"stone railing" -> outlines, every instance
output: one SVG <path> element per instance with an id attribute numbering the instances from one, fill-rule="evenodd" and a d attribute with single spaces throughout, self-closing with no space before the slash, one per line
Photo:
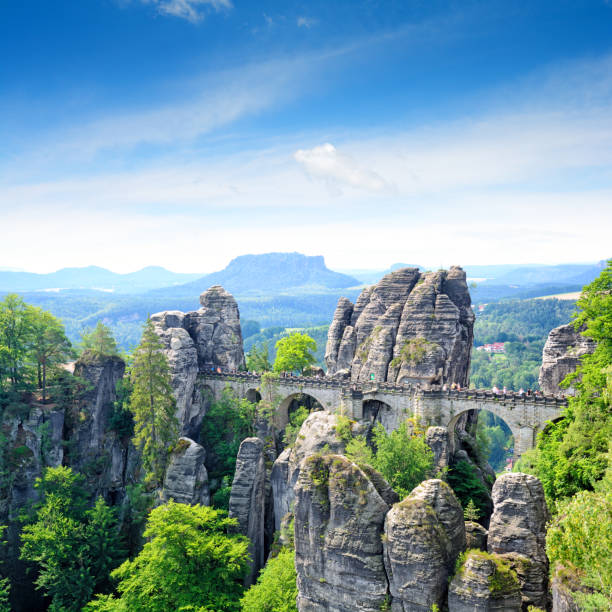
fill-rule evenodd
<path id="1" fill-rule="evenodd" d="M 448 390 L 425 388 L 412 384 L 404 385 L 388 382 L 377 382 L 373 381 L 357 382 L 342 380 L 337 380 L 327 377 L 305 376 L 288 376 L 278 375 L 276 379 L 277 384 L 294 385 L 302 387 L 339 388 L 347 392 L 359 392 L 363 394 L 380 393 L 404 394 L 417 392 L 428 398 L 446 397 L 459 400 L 512 402 L 517 403 L 534 403 L 559 406 L 567 406 L 567 398 L 563 396 L 544 395 L 538 392 L 529 394 L 510 391 L 496 393 L 487 389 L 476 389 Z M 257 384 L 261 383 L 261 375 L 250 372 L 219 372 L 210 370 L 203 372 L 203 377 L 237 381 L 251 381 Z"/>

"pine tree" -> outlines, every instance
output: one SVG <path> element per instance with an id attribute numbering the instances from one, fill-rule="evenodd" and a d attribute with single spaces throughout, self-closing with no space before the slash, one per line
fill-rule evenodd
<path id="1" fill-rule="evenodd" d="M 468 503 L 464 510 L 464 519 L 468 521 L 478 521 L 479 517 L 480 517 L 480 513 L 474 502 L 472 498 L 470 498 Z"/>
<path id="2" fill-rule="evenodd" d="M 96 327 L 84 332 L 81 337 L 81 347 L 84 354 L 88 354 L 97 357 L 106 357 L 118 355 L 118 350 L 116 342 L 109 327 L 98 321 Z"/>
<path id="3" fill-rule="evenodd" d="M 134 418 L 135 444 L 140 449 L 146 474 L 145 479 L 148 486 L 154 488 L 161 485 L 168 458 L 168 446 L 178 437 L 178 422 L 174 416 L 175 404 L 171 383 L 169 363 L 163 351 L 163 346 L 149 317 L 145 324 L 140 344 L 135 351 L 131 375 L 133 389 L 130 401 L 130 408 Z"/>

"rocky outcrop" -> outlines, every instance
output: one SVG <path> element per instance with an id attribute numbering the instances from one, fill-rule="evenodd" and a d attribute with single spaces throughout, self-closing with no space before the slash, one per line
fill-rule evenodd
<path id="1" fill-rule="evenodd" d="M 507 563 L 500 557 L 476 551 L 470 551 L 449 585 L 448 606 L 449 612 L 521 612 L 521 598 L 518 579 Z"/>
<path id="2" fill-rule="evenodd" d="M 549 516 L 542 485 L 538 478 L 527 474 L 517 473 L 508 473 L 500 476 L 493 486 L 492 495 L 494 507 L 488 531 L 488 551 L 503 556 L 517 573 L 524 606 L 531 605 L 546 609 L 548 585 L 548 562 L 545 549 L 546 524 Z"/>
<path id="3" fill-rule="evenodd" d="M 595 342 L 591 339 L 584 336 L 570 323 L 553 329 L 549 334 L 543 350 L 542 363 L 539 375 L 539 381 L 540 389 L 546 394 L 551 394 L 555 395 L 561 393 L 574 395 L 574 388 L 561 389 L 560 384 L 567 375 L 573 373 L 580 363 L 581 357 L 595 350 Z"/>
<path id="4" fill-rule="evenodd" d="M 96 356 L 86 352 L 75 364 L 74 375 L 85 381 L 84 390 L 75 407 L 67 412 L 64 436 L 71 441 L 65 461 L 69 466 L 85 475 L 94 496 L 101 495 L 108 500 L 119 501 L 125 493 L 125 485 L 131 478 L 130 468 L 136 467 L 132 460 L 135 452 L 130 442 L 124 439 L 110 427 L 110 419 L 117 396 L 117 384 L 124 376 L 125 362 L 118 356 Z"/>
<path id="5" fill-rule="evenodd" d="M 250 565 L 250 572 L 245 581 L 245 586 L 252 584 L 265 562 L 264 536 L 265 526 L 266 486 L 266 472 L 263 442 L 257 437 L 243 439 L 239 449 L 229 503 L 229 516 L 238 520 L 239 532 L 248 537 L 250 542 L 249 553 L 251 558 Z"/>
<path id="6" fill-rule="evenodd" d="M 392 611 L 397 612 L 429 612 L 435 604 L 441 609 L 445 603 L 448 579 L 453 570 L 455 561 L 465 547 L 465 533 L 461 506 L 449 486 L 441 480 L 429 480 L 421 484 L 403 501 L 393 506 L 385 520 L 384 559 L 392 600 Z"/>
<path id="7" fill-rule="evenodd" d="M 236 370 L 242 368 L 245 364 L 238 306 L 233 296 L 219 286 L 213 286 L 200 296 L 201 309 L 186 313 L 178 311 L 166 311 L 150 316 L 156 331 L 165 346 L 165 352 L 171 368 L 172 384 L 177 406 L 176 415 L 181 425 L 181 434 L 197 439 L 202 420 L 210 403 L 210 391 L 201 380 L 199 373 L 219 367 L 224 370 Z"/>
<path id="8" fill-rule="evenodd" d="M 347 371 L 353 380 L 366 381 L 374 374 L 375 380 L 402 383 L 458 383 L 465 387 L 468 381 L 474 318 L 464 270 L 453 266 L 448 272 L 443 270 L 433 273 L 420 273 L 417 268 L 405 268 L 388 274 L 375 285 L 362 291 L 354 306 L 344 297 L 339 301 L 328 335 L 325 358 L 329 376 L 344 376 Z"/>
<path id="9" fill-rule="evenodd" d="M 358 466 L 339 455 L 313 455 L 303 460 L 296 489 L 295 518 L 295 541 L 297 580 L 299 593 L 297 603 L 299 612 L 379 612 L 387 602 L 388 588 L 382 556 L 382 535 L 384 518 L 389 508 L 370 479 Z"/>
<path id="10" fill-rule="evenodd" d="M 302 460 L 309 456 L 322 453 L 335 454 L 341 454 L 345 451 L 346 443 L 337 434 L 338 419 L 337 415 L 323 411 L 318 411 L 310 414 L 304 422 L 301 427 L 293 447 L 285 449 L 276 460 L 272 469 L 271 480 L 274 501 L 275 523 L 277 531 L 284 515 L 291 510 L 294 499 L 294 488 L 297 482 Z M 361 433 L 361 427 L 356 423 L 351 423 L 355 434 Z"/>
<path id="11" fill-rule="evenodd" d="M 435 472 L 442 477 L 449 465 L 450 454 L 448 429 L 444 427 L 432 426 L 427 429 L 425 435 L 425 441 L 433 453 L 434 467 Z"/>
<path id="12" fill-rule="evenodd" d="M 466 549 L 468 550 L 473 549 L 485 551 L 487 550 L 487 543 L 488 531 L 481 525 L 473 521 L 465 521 L 466 541 Z"/>
<path id="13" fill-rule="evenodd" d="M 181 437 L 171 454 L 169 464 L 166 470 L 162 492 L 162 500 L 166 502 L 172 499 L 176 502 L 192 505 L 197 504 L 210 505 L 210 493 L 208 483 L 208 476 L 205 464 L 206 453 L 204 448 L 189 438 Z"/>

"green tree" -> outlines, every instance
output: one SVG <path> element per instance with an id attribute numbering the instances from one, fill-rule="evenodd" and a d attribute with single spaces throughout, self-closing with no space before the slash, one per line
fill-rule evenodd
<path id="1" fill-rule="evenodd" d="M 96 357 L 106 357 L 118 355 L 118 349 L 117 344 L 110 328 L 105 325 L 99 320 L 95 327 L 82 333 L 80 347 L 84 355 L 90 355 Z"/>
<path id="2" fill-rule="evenodd" d="M 103 587 L 107 583 L 109 571 L 118 564 L 122 553 L 114 510 L 108 507 L 100 497 L 92 509 L 88 509 L 83 477 L 67 467 L 46 468 L 42 479 L 37 479 L 35 487 L 40 491 L 41 500 L 35 507 L 31 522 L 23 527 L 20 559 L 37 563 L 38 575 L 35 583 L 51 600 L 50 611 L 78 611 L 90 598 L 95 589 Z"/>
<path id="3" fill-rule="evenodd" d="M 296 600 L 297 596 L 296 573 L 294 561 L 295 554 L 291 548 L 284 548 L 276 557 L 269 560 L 260 575 L 257 581 L 244 595 L 241 601 L 241 612 L 297 612 Z"/>
<path id="4" fill-rule="evenodd" d="M 226 512 L 199 505 L 192 506 L 170 502 L 151 511 L 144 534 L 146 541 L 140 554 L 133 559 L 126 561 L 111 574 L 117 582 L 117 597 L 107 596 L 99 597 L 84 608 L 85 612 L 120 611 L 164 612 L 178 610 L 191 610 L 201 612 L 236 612 L 241 609 L 239 601 L 243 591 L 242 582 L 247 568 L 248 542 L 244 536 L 230 532 L 236 529 L 237 521 L 227 518 Z"/>
<path id="5" fill-rule="evenodd" d="M 267 372 L 272 370 L 272 365 L 269 359 L 269 347 L 267 342 L 264 342 L 261 346 L 255 345 L 253 346 L 246 356 L 246 366 L 248 371 L 263 372 Z"/>
<path id="6" fill-rule="evenodd" d="M 592 338 L 597 344 L 593 353 L 583 356 L 575 373 L 567 377 L 563 384 L 575 386 L 576 395 L 570 398 L 562 420 L 549 425 L 539 436 L 536 450 L 528 455 L 521 464 L 528 467 L 541 479 L 549 501 L 569 497 L 582 490 L 592 490 L 597 482 L 604 476 L 608 461 L 608 444 L 612 436 L 612 412 L 611 407 L 612 371 L 612 259 L 598 278 L 584 288 L 577 304 L 579 309 L 575 322 L 578 329 L 584 329 L 583 335 Z"/>
<path id="7" fill-rule="evenodd" d="M 276 357 L 274 363 L 274 372 L 297 372 L 301 373 L 306 367 L 316 362 L 313 352 L 317 350 L 316 342 L 309 335 L 295 332 L 281 339 L 276 343 Z"/>
<path id="8" fill-rule="evenodd" d="M 10 388 L 14 390 L 27 386 L 30 373 L 29 360 L 32 338 L 33 308 L 27 304 L 17 294 L 8 294 L 0 304 L 0 389 L 6 381 Z"/>
<path id="9" fill-rule="evenodd" d="M 134 419 L 134 442 L 141 452 L 143 466 L 146 472 L 145 481 L 153 488 L 161 486 L 168 459 L 168 447 L 178 436 L 178 422 L 174 415 L 175 409 L 175 402 L 172 390 L 169 363 L 164 353 L 162 343 L 155 331 L 152 321 L 147 318 L 139 346 L 135 349 L 131 374 L 131 381 L 133 386 L 130 399 L 130 410 Z"/>
<path id="10" fill-rule="evenodd" d="M 583 610 L 603 610 L 612 609 L 612 535 L 612 478 L 609 476 L 596 486 L 596 491 L 581 491 L 569 499 L 560 501 L 556 506 L 555 516 L 547 532 L 546 540 L 547 552 L 553 573 L 558 571 L 561 576 L 572 575 L 588 592 L 576 595 Z"/>
<path id="11" fill-rule="evenodd" d="M 65 334 L 64 328 L 60 321 L 50 313 L 39 308 L 32 308 L 32 320 L 31 327 L 32 331 L 31 350 L 37 365 L 38 388 L 42 390 L 42 402 L 46 402 L 47 375 L 49 370 L 64 362 L 72 356 L 71 344 Z"/>
<path id="12" fill-rule="evenodd" d="M 376 449 L 375 458 L 373 467 L 381 473 L 401 498 L 407 496 L 412 490 L 416 486 L 425 479 L 433 467 L 433 453 L 425 441 L 424 436 L 414 429 L 408 421 L 404 421 L 398 428 L 390 433 L 387 433 L 381 424 L 377 424 L 374 430 L 374 442 Z"/>
<path id="13" fill-rule="evenodd" d="M 481 514 L 474 502 L 471 497 L 468 503 L 464 510 L 464 519 L 468 521 L 478 521 Z"/>

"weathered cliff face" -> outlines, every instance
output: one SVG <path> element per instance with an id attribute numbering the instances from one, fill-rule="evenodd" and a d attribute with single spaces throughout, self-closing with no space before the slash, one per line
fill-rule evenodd
<path id="1" fill-rule="evenodd" d="M 178 311 L 165 311 L 151 316 L 156 331 L 165 346 L 165 352 L 171 368 L 172 384 L 177 406 L 176 415 L 181 426 L 181 434 L 197 439 L 202 420 L 210 403 L 209 390 L 200 379 L 199 373 L 217 367 L 226 370 L 237 370 L 245 366 L 238 306 L 233 296 L 219 286 L 213 286 L 200 296 L 201 309 L 186 313 Z"/>
<path id="2" fill-rule="evenodd" d="M 429 612 L 435 604 L 441 610 L 446 600 L 448 577 L 452 572 L 456 558 L 465 548 L 465 530 L 461 506 L 449 486 L 440 480 L 429 480 L 420 485 L 403 501 L 393 506 L 385 518 L 384 561 L 390 587 L 392 608 L 393 612 Z"/>
<path id="3" fill-rule="evenodd" d="M 456 382 L 465 386 L 468 381 L 474 318 L 465 273 L 461 268 L 453 267 L 448 271 L 421 274 L 416 268 L 406 268 L 387 275 L 377 284 L 363 291 L 354 305 L 343 297 L 339 302 L 328 335 L 325 358 L 329 375 L 343 376 L 347 372 L 353 380 L 368 381 L 373 373 L 376 381 L 433 383 Z"/>
<path id="4" fill-rule="evenodd" d="M 383 609 L 388 596 L 388 585 L 382 558 L 382 533 L 385 514 L 389 508 L 373 483 L 361 469 L 344 457 L 337 455 L 314 455 L 303 460 L 296 489 L 295 518 L 295 541 L 297 580 L 299 593 L 297 603 L 300 612 L 377 612 Z"/>
<path id="5" fill-rule="evenodd" d="M 501 558 L 494 556 L 490 558 L 473 551 L 467 557 L 452 580 L 449 587 L 448 604 L 448 612 L 521 612 L 521 599 L 518 581 Z"/>
<path id="6" fill-rule="evenodd" d="M 109 418 L 113 409 L 113 404 L 117 398 L 116 385 L 123 377 L 126 365 L 120 357 L 100 357 L 86 356 L 76 362 L 74 374 L 86 382 L 85 391 L 74 410 L 68 412 L 64 436 L 71 442 L 65 462 L 74 469 L 84 474 L 95 495 L 101 495 L 107 499 L 111 496 L 123 495 L 126 483 L 129 479 L 128 468 L 134 458 L 135 451 L 129 442 L 121 439 L 109 426 Z"/>
<path id="7" fill-rule="evenodd" d="M 488 550 L 505 558 L 518 575 L 523 603 L 525 608 L 530 605 L 546 609 L 548 584 L 548 562 L 545 549 L 546 524 L 549 516 L 542 485 L 539 479 L 530 475 L 519 473 L 508 473 L 500 476 L 494 484 L 492 494 L 494 508 L 489 527 L 488 538 Z"/>
<path id="8" fill-rule="evenodd" d="M 272 469 L 271 480 L 273 493 L 275 520 L 275 529 L 279 529 L 282 518 L 291 510 L 294 500 L 294 488 L 298 480 L 301 462 L 307 457 L 324 452 L 328 453 L 341 454 L 345 451 L 346 442 L 339 437 L 337 431 L 338 419 L 335 414 L 319 411 L 310 414 L 304 422 L 301 427 L 294 446 L 283 451 L 275 461 Z M 354 424 L 354 434 L 361 433 L 360 425 Z"/>
<path id="9" fill-rule="evenodd" d="M 539 377 L 539 384 L 542 391 L 547 394 L 557 394 L 561 393 L 573 395 L 574 391 L 571 387 L 567 389 L 561 389 L 560 384 L 567 375 L 574 372 L 577 368 L 583 355 L 594 352 L 595 342 L 591 339 L 584 336 L 574 328 L 573 324 L 569 323 L 553 329 L 549 334 L 543 350 L 542 361 Z"/>
<path id="10" fill-rule="evenodd" d="M 229 517 L 237 519 L 239 526 L 239 532 L 249 538 L 250 571 L 245 581 L 246 586 L 251 585 L 265 562 L 264 538 L 266 499 L 266 471 L 264 455 L 264 443 L 258 438 L 253 437 L 244 439 L 239 448 L 229 504 Z"/>
<path id="11" fill-rule="evenodd" d="M 189 438 L 181 437 L 175 447 L 170 457 L 164 480 L 162 492 L 162 501 L 166 502 L 172 499 L 177 503 L 210 505 L 210 493 L 208 483 L 208 476 L 205 464 L 206 453 L 204 448 Z"/>

